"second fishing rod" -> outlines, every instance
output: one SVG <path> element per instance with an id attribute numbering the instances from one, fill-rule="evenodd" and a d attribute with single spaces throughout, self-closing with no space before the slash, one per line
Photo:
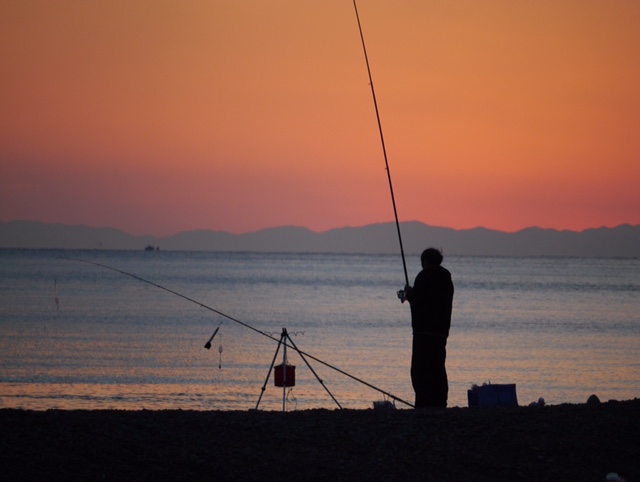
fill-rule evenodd
<path id="1" fill-rule="evenodd" d="M 62 256 L 61 259 L 89 264 L 95 266 L 119 273 L 160 289 L 219 315 L 276 342 L 286 344 L 287 340 L 283 341 L 240 320 L 183 294 L 137 275 L 128 272 L 108 265 L 80 258 L 66 257 Z M 288 338 L 288 340 L 292 343 L 291 347 L 304 358 L 306 357 L 319 363 L 390 398 L 413 408 L 413 404 L 404 400 L 361 379 L 327 362 L 301 350 Z M 205 345 L 205 348 L 210 349 L 212 341 L 219 330 L 219 325 Z"/>

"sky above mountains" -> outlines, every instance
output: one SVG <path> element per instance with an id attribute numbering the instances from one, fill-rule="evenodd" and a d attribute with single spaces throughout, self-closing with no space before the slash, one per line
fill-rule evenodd
<path id="1" fill-rule="evenodd" d="M 300 225 L 316 231 L 394 220 L 372 99 L 352 0 L 312 2 L 239 0 L 189 1 L 34 1 L 1 3 L 0 14 L 0 221 L 20 219 L 121 228 L 133 234 L 167 235 L 191 229 L 210 229 L 241 233 L 273 226 Z M 640 88 L 640 3 L 633 0 L 606 2 L 594 0 L 457 1 L 361 0 L 358 4 L 376 91 L 400 219 L 461 229 L 481 226 L 510 232 L 530 226 L 578 230 L 590 227 L 640 224 Z"/>

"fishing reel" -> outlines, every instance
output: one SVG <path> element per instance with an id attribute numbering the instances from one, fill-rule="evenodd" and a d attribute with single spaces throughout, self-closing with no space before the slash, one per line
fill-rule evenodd
<path id="1" fill-rule="evenodd" d="M 400 290 L 398 291 L 397 292 L 397 296 L 399 300 L 403 303 L 407 300 L 406 293 L 406 291 L 404 290 Z"/>

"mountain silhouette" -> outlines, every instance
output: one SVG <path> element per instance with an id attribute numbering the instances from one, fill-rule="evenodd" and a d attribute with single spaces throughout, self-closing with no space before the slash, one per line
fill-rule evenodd
<path id="1" fill-rule="evenodd" d="M 360 227 L 345 227 L 317 233 L 303 227 L 287 226 L 266 229 L 238 235 L 220 231 L 200 230 L 189 231 L 166 237 L 134 236 L 118 229 L 43 223 L 30 221 L 0 222 L 0 248 L 37 249 L 92 249 L 141 250 L 148 246 L 156 246 L 163 250 L 202 251 L 302 252 L 383 254 L 400 252 L 395 223 L 372 224 Z M 545 229 L 533 227 L 510 233 L 482 228 L 460 230 L 431 226 L 418 222 L 403 222 L 401 228 L 405 254 L 418 254 L 427 246 L 441 247 L 446 255 L 621 257 L 640 258 L 640 226 L 624 225 L 612 228 L 605 227 L 576 231 Z"/>

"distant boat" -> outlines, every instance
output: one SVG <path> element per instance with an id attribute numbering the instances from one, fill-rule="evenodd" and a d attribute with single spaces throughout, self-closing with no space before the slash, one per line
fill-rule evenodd
<path id="1" fill-rule="evenodd" d="M 159 246 L 155 247 L 153 245 L 149 245 L 145 247 L 145 251 L 158 251 L 160 250 Z"/>

